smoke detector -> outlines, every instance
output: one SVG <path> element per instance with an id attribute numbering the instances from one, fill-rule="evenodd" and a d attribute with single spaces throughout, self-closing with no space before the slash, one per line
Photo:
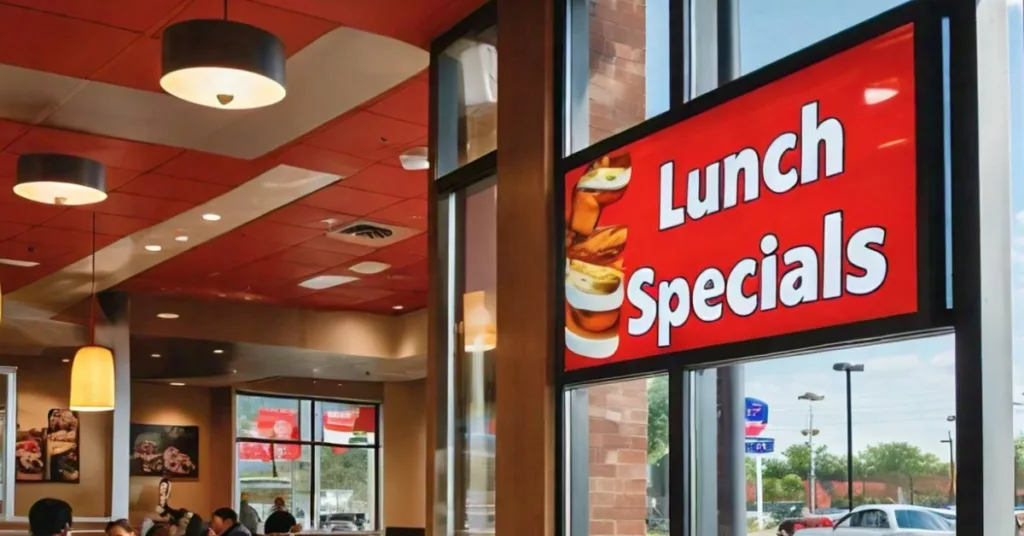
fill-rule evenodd
<path id="1" fill-rule="evenodd" d="M 408 171 L 426 170 L 429 169 L 429 164 L 427 148 L 422 146 L 409 149 L 401 154 L 399 158 L 402 168 Z"/>
<path id="2" fill-rule="evenodd" d="M 368 220 L 360 220 L 335 229 L 329 230 L 326 235 L 332 239 L 352 244 L 378 248 L 384 247 L 401 241 L 422 232 L 420 230 L 377 222 Z"/>

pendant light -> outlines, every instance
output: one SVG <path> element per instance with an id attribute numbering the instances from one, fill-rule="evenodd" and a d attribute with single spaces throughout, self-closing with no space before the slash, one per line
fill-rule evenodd
<path id="1" fill-rule="evenodd" d="M 463 304 L 465 351 L 470 352 L 482 352 L 496 349 L 496 327 L 491 314 L 486 305 L 486 291 L 476 291 L 464 294 Z"/>
<path id="2" fill-rule="evenodd" d="M 70 409 L 74 411 L 90 412 L 113 411 L 115 404 L 115 389 L 114 358 L 111 349 L 95 344 L 96 285 L 95 280 L 96 269 L 95 265 L 96 249 L 96 216 L 93 212 L 92 223 L 92 290 L 89 303 L 90 311 L 90 344 L 79 349 L 75 356 L 71 372 Z"/>
<path id="3" fill-rule="evenodd" d="M 170 26 L 164 31 L 162 41 L 162 74 L 160 85 L 168 93 L 182 100 L 205 106 L 222 109 L 248 109 L 265 107 L 285 99 L 285 49 L 282 41 L 275 35 L 255 26 L 228 20 L 228 4 L 224 0 L 224 19 L 197 19 L 184 21 Z"/>
<path id="4" fill-rule="evenodd" d="M 91 204 L 101 202 L 107 198 L 105 187 L 105 165 L 92 159 L 70 155 L 50 153 L 37 153 L 35 154 L 23 154 L 18 157 L 14 193 L 23 198 L 44 204 L 74 206 Z"/>

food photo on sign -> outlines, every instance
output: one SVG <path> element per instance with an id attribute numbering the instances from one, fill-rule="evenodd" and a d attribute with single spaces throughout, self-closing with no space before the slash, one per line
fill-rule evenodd
<path id="1" fill-rule="evenodd" d="M 297 441 L 299 437 L 298 411 L 293 409 L 260 408 L 257 414 L 254 428 L 247 432 L 250 437 L 266 440 Z M 296 444 L 276 444 L 261 442 L 247 442 L 239 444 L 239 457 L 243 460 L 257 460 L 261 461 L 284 460 L 298 460 L 301 456 L 301 446 Z"/>
<path id="2" fill-rule="evenodd" d="M 130 476 L 168 476 L 180 478 L 197 478 L 199 474 L 199 428 L 195 426 L 175 426 L 142 424 L 132 423 L 130 429 L 132 452 L 130 464 Z"/>
<path id="3" fill-rule="evenodd" d="M 918 194 L 913 25 L 904 26 L 625 145 L 565 174 L 565 370 L 569 370 L 873 320 L 918 313 Z"/>
<path id="4" fill-rule="evenodd" d="M 15 446 L 15 478 L 17 482 L 41 482 L 78 483 L 80 476 L 80 423 L 77 412 L 66 409 L 52 409 L 47 413 L 46 427 L 21 430 L 19 425 Z"/>

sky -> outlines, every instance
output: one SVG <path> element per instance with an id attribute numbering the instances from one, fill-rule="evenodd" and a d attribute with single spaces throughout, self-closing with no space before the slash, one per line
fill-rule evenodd
<path id="1" fill-rule="evenodd" d="M 768 402 L 770 421 L 762 436 L 776 438 L 776 452 L 806 440 L 799 432 L 807 427 L 808 403 L 796 398 L 807 391 L 826 396 L 823 401 L 814 403 L 814 428 L 821 430 L 815 441 L 837 454 L 846 453 L 845 376 L 831 369 L 834 362 L 863 363 L 866 372 L 854 373 L 852 385 L 854 451 L 879 442 L 905 441 L 948 461 L 949 447 L 941 442 L 952 428 L 946 419 L 955 412 L 953 335 L 942 336 L 745 364 L 745 394 Z M 740 0 L 740 51 L 742 72 L 747 73 L 897 5 L 902 0 Z M 1012 103 L 1011 111 L 1012 163 L 1012 205 L 1015 215 L 1012 244 L 1013 270 L 1014 383 L 1017 396 L 1024 401 L 1024 205 L 1024 30 L 1020 24 L 1010 28 Z M 1022 16 L 1020 1 L 1009 0 L 1010 19 L 1020 21 Z M 1015 412 L 1015 434 L 1024 433 L 1024 412 Z"/>

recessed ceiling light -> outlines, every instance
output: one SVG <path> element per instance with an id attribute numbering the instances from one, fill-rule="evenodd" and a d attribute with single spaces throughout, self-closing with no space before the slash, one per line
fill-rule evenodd
<path id="1" fill-rule="evenodd" d="M 186 385 L 185 383 L 177 382 L 171 382 L 170 385 L 173 386 L 177 387 L 181 387 Z"/>
<path id="2" fill-rule="evenodd" d="M 154 353 L 150 355 L 152 356 L 150 357 L 155 358 L 160 358 L 162 357 L 161 354 L 157 353 Z"/>
<path id="3" fill-rule="evenodd" d="M 400 305 L 396 305 L 392 307 L 394 308 L 392 309 L 397 310 L 403 310 L 404 308 L 404 306 Z"/>
<path id="4" fill-rule="evenodd" d="M 156 317 L 163 319 L 178 319 L 179 315 L 175 313 L 159 313 Z"/>
<path id="5" fill-rule="evenodd" d="M 427 148 L 422 146 L 409 149 L 401 154 L 399 158 L 402 168 L 409 171 L 424 170 L 429 169 L 429 164 Z"/>
<path id="6" fill-rule="evenodd" d="M 390 268 L 391 264 L 373 261 L 364 261 L 349 267 L 349 270 L 357 273 L 366 274 L 375 274 L 380 273 Z"/>
<path id="7" fill-rule="evenodd" d="M 321 290 L 345 284 L 359 280 L 359 277 L 338 275 L 320 275 L 301 282 L 298 286 L 305 288 L 315 290 Z"/>
<path id="8" fill-rule="evenodd" d="M 25 268 L 38 266 L 40 264 L 38 262 L 4 258 L 0 258 L 0 264 L 5 265 L 16 267 L 21 267 Z"/>
<path id="9" fill-rule="evenodd" d="M 232 369 L 231 372 L 233 374 L 237 374 L 238 371 L 236 369 Z"/>
<path id="10" fill-rule="evenodd" d="M 186 235 L 180 235 L 175 237 L 175 240 L 179 242 L 187 242 L 190 238 Z"/>
<path id="11" fill-rule="evenodd" d="M 66 358 L 61 360 L 63 361 L 61 362 L 65 363 L 69 363 L 71 360 Z"/>
<path id="12" fill-rule="evenodd" d="M 224 352 L 224 350 L 222 349 L 214 349 L 213 352 L 215 354 L 223 354 Z"/>
<path id="13" fill-rule="evenodd" d="M 206 221 L 216 222 L 221 220 L 221 215 L 214 213 L 207 213 L 202 215 L 202 219 Z"/>
<path id="14" fill-rule="evenodd" d="M 149 244 L 144 246 L 144 247 L 147 251 L 154 252 L 158 252 L 162 251 L 162 246 L 155 244 Z"/>

